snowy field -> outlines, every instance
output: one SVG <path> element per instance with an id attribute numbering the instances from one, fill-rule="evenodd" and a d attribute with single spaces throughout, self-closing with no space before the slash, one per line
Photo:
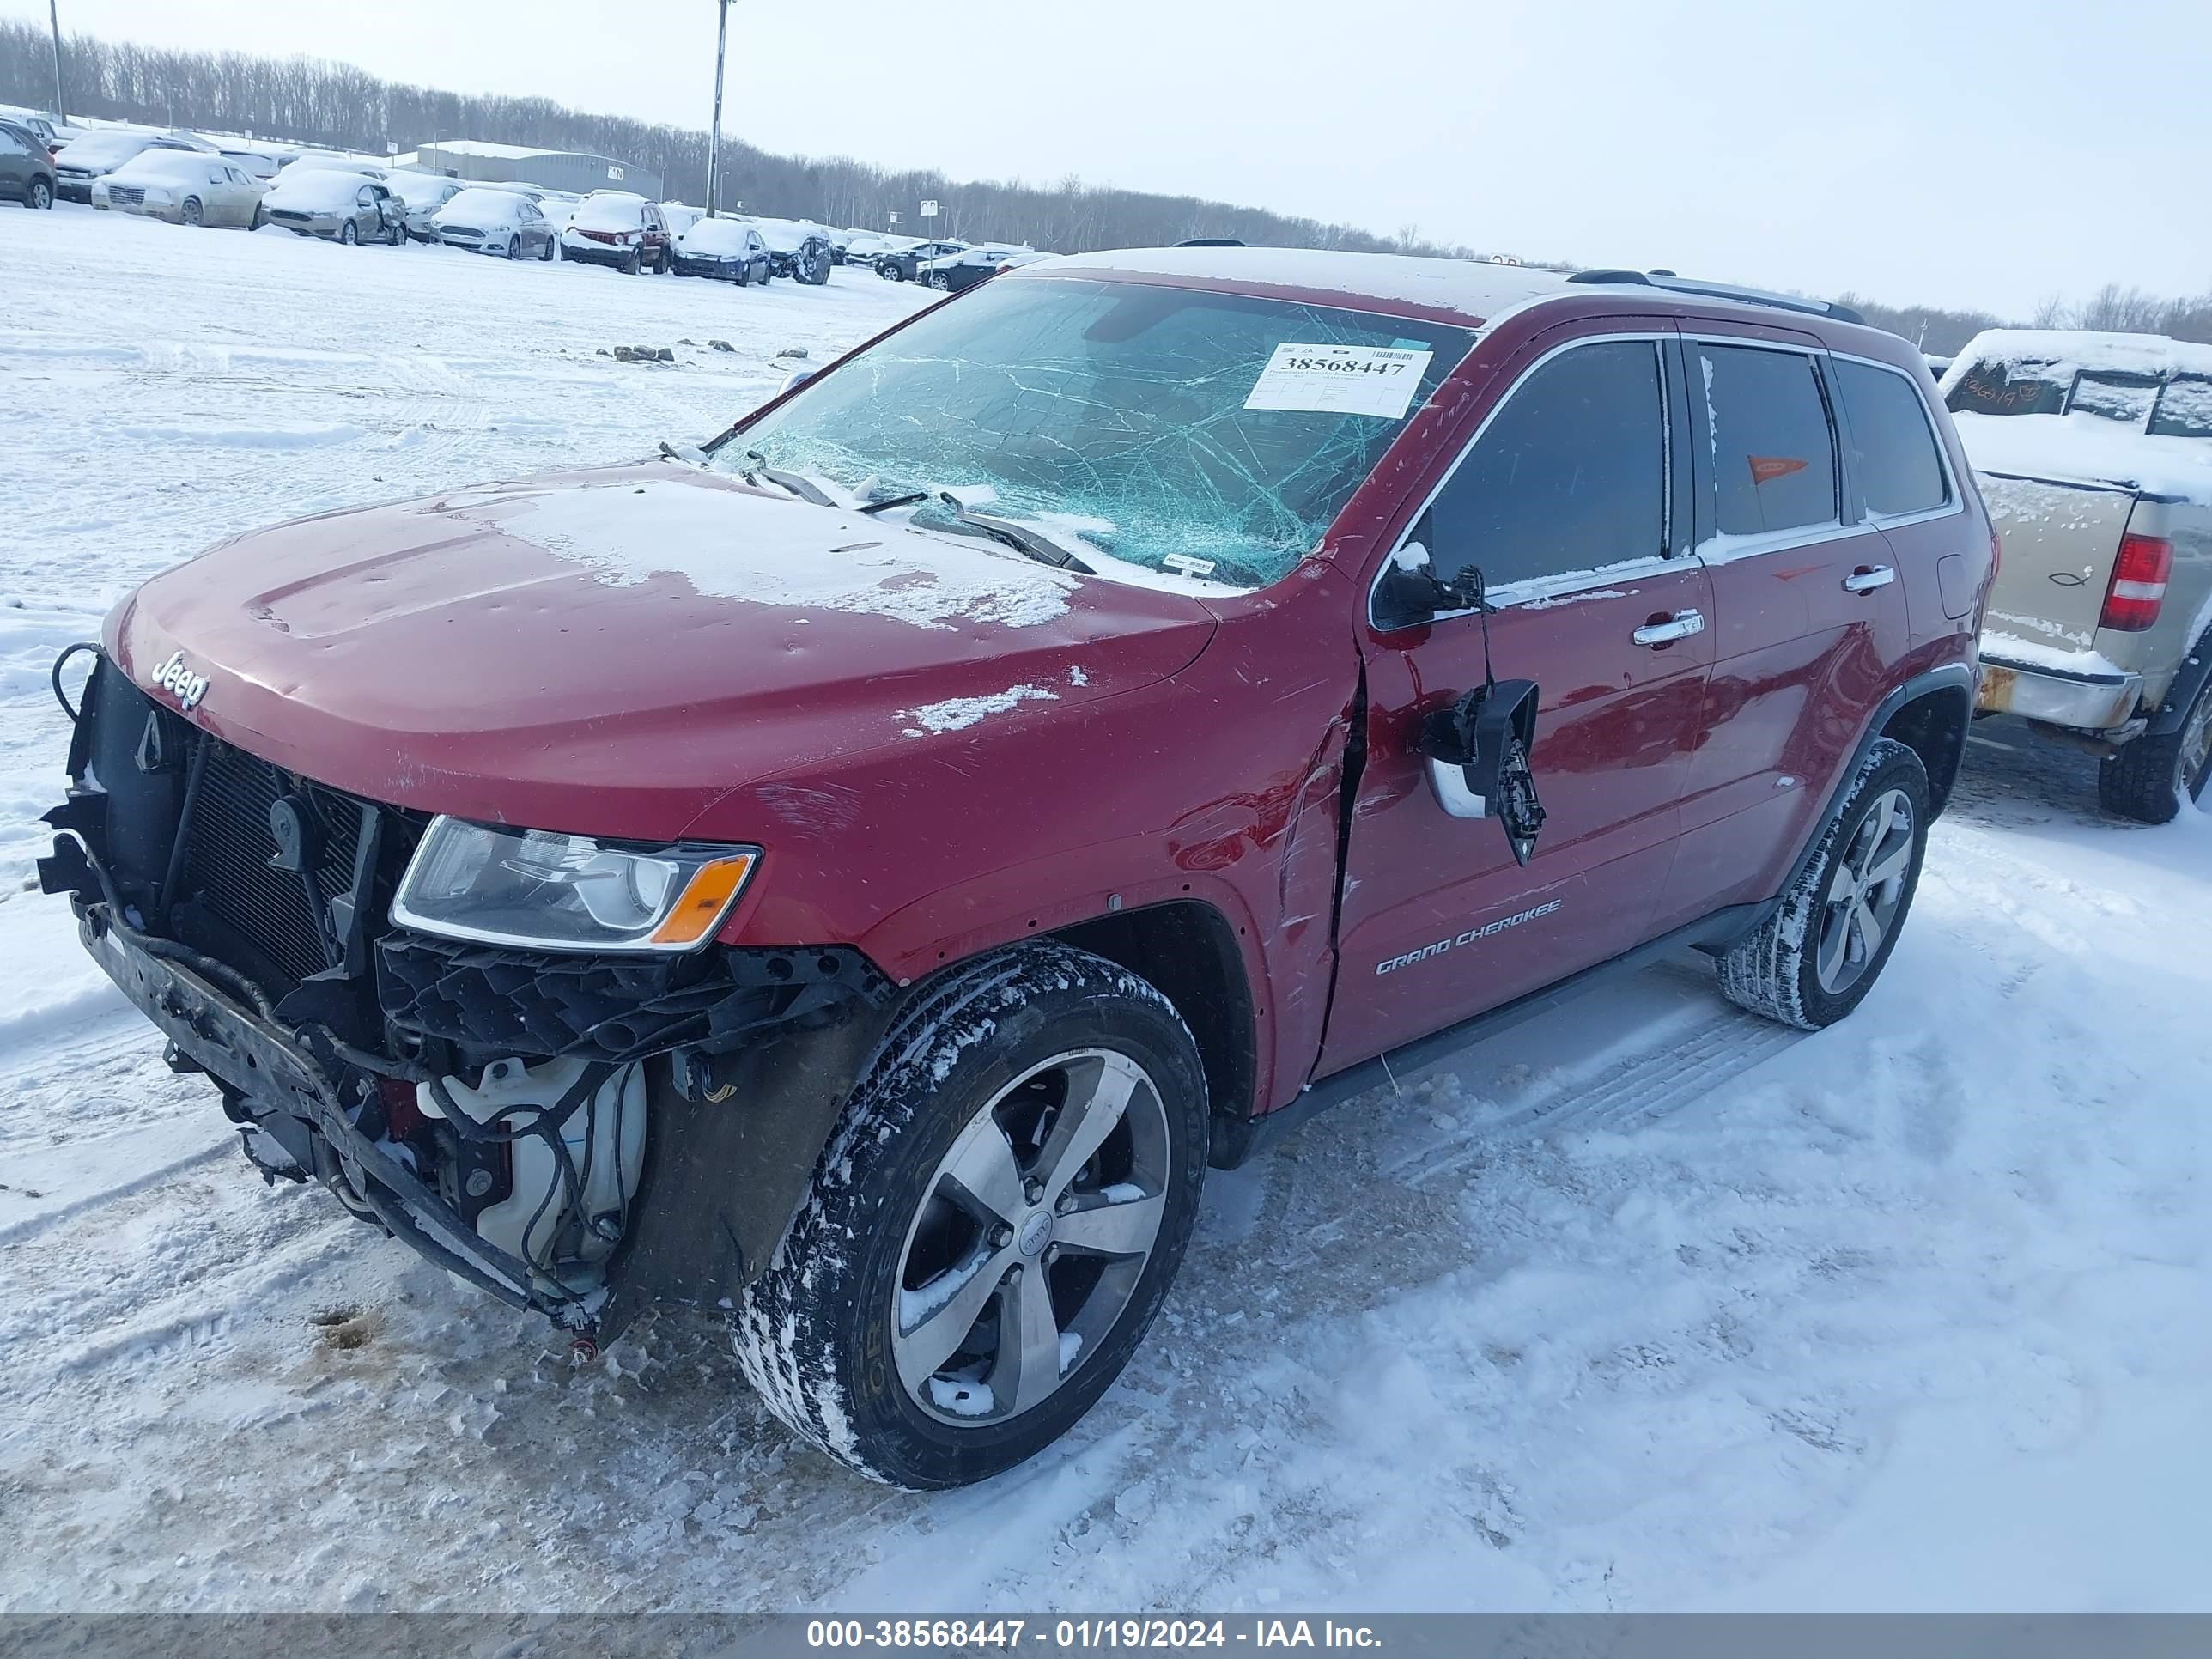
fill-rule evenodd
<path id="1" fill-rule="evenodd" d="M 0 207 L 0 1608 L 618 1609 L 1679 1608 L 2212 1609 L 2202 1518 L 2212 1478 L 2212 1166 L 2204 1124 L 2212 1038 L 2212 823 L 2136 830 L 2097 818 L 2087 759 L 1984 726 L 1889 971 L 1855 1019 L 1806 1039 L 1725 1008 L 1701 957 L 1667 964 L 1311 1125 L 1268 1158 L 1212 1182 L 1197 1243 L 1161 1322 L 1125 1377 L 1068 1441 L 985 1488 L 921 1498 L 863 1484 L 799 1447 L 756 1406 L 711 1321 L 664 1313 L 577 1374 L 545 1326 L 463 1291 L 310 1188 L 265 1188 L 244 1164 L 205 1085 L 164 1071 L 156 1037 L 82 957 L 64 904 L 29 890 L 65 743 L 46 668 L 131 583 L 224 535 L 293 515 L 701 439 L 775 385 L 776 349 L 836 350 L 920 301 L 862 272 L 761 292 L 419 248 L 347 250 L 294 239 Z M 618 343 L 674 345 L 676 366 L 619 366 L 598 352 Z"/>

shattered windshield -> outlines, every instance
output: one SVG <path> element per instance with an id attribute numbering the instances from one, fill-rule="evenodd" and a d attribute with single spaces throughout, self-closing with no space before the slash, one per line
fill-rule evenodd
<path id="1" fill-rule="evenodd" d="M 1054 277 L 994 283 L 920 319 L 750 426 L 717 459 L 729 471 L 763 463 L 863 505 L 928 492 L 929 500 L 900 509 L 924 526 L 957 529 L 962 510 L 1022 521 L 1108 576 L 1177 583 L 1193 578 L 1249 589 L 1279 580 L 1309 551 L 1402 427 L 1472 346 L 1472 331 L 1450 325 L 1246 296 L 1132 283 Z"/>

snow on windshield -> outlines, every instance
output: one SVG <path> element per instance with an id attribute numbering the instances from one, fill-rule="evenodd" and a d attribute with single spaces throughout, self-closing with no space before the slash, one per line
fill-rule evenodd
<path id="1" fill-rule="evenodd" d="M 487 189 L 466 189 L 457 193 L 439 212 L 439 218 L 455 223 L 467 223 L 473 218 L 493 222 L 503 222 L 514 218 L 524 198 L 512 192 Z"/>
<path id="2" fill-rule="evenodd" d="M 353 204 L 361 188 L 370 181 L 360 175 L 342 172 L 314 171 L 304 173 L 289 173 L 279 178 L 267 198 L 272 207 L 332 210 Z"/>
<path id="3" fill-rule="evenodd" d="M 719 459 L 741 471 L 746 449 L 867 501 L 922 490 L 951 492 L 969 508 L 1034 523 L 1105 575 L 1143 574 L 1257 588 L 1279 579 L 1306 555 L 1402 427 L 1473 343 L 1468 329 L 1230 294 L 1112 282 L 1032 278 L 993 285 L 925 317 L 804 390 L 752 425 Z M 952 511 L 935 501 L 911 509 L 916 525 L 950 525 Z"/>
<path id="4" fill-rule="evenodd" d="M 643 224 L 641 199 L 618 196 L 587 197 L 577 208 L 570 223 L 576 228 L 602 230 L 637 229 Z"/>
<path id="5" fill-rule="evenodd" d="M 119 182 L 140 179 L 166 180 L 206 180 L 212 167 L 218 174 L 223 164 L 220 159 L 202 153 L 154 149 L 144 151 L 123 164 L 112 177 Z"/>
<path id="6" fill-rule="evenodd" d="M 740 222 L 719 217 L 710 219 L 703 218 L 694 223 L 682 234 L 678 240 L 686 249 L 705 253 L 726 253 L 740 252 L 745 245 L 748 227 Z"/>

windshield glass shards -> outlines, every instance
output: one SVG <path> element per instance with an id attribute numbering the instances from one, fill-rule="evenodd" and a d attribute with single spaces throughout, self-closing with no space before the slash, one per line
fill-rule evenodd
<path id="1" fill-rule="evenodd" d="M 1109 281 L 1050 277 L 995 284 L 917 320 L 746 428 L 718 463 L 738 471 L 763 465 L 822 480 L 863 509 L 887 510 L 899 496 L 918 526 L 954 528 L 961 513 L 1024 523 L 1106 575 L 1179 584 L 1188 578 L 1249 589 L 1281 579 L 1313 546 L 1401 428 L 1474 343 L 1468 328 L 1250 296 Z"/>

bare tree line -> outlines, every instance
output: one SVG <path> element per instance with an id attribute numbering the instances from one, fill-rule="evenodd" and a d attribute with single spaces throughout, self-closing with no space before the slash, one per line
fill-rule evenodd
<path id="1" fill-rule="evenodd" d="M 164 50 L 76 34 L 64 43 L 64 73 L 71 115 L 134 120 L 382 154 L 387 142 L 408 151 L 422 142 L 457 137 L 605 155 L 657 171 L 672 198 L 704 201 L 709 138 L 703 131 L 576 112 L 544 99 L 464 94 L 387 82 L 349 65 L 322 60 Z M 1170 242 L 1197 235 L 1231 236 L 1249 242 L 1475 258 L 1475 250 L 1425 242 L 1413 228 L 1389 237 L 1345 225 L 1200 199 L 1121 189 L 1069 178 L 1042 185 L 1020 180 L 957 181 L 935 170 L 887 170 L 848 158 L 782 155 L 726 139 L 721 154 L 724 199 L 760 212 L 811 217 L 836 225 L 883 227 L 895 210 L 911 230 L 920 199 L 939 199 L 945 213 L 934 225 L 945 235 L 1014 241 L 1061 251 Z M 43 108 L 53 97 L 46 33 L 33 22 L 0 21 L 0 100 Z"/>
<path id="2" fill-rule="evenodd" d="M 424 141 L 458 137 L 605 155 L 657 170 L 672 198 L 704 201 L 708 136 L 698 130 L 576 112 L 544 99 L 456 94 L 388 82 L 349 65 L 323 60 L 162 50 L 76 35 L 64 44 L 64 69 L 71 114 L 135 120 L 380 153 L 388 141 L 404 151 Z M 725 204 L 857 227 L 884 227 L 895 211 L 910 230 L 919 200 L 939 199 L 946 213 L 933 227 L 946 236 L 1019 242 L 1063 252 L 1169 243 L 1196 236 L 1231 236 L 1249 243 L 1476 258 L 1488 252 L 1429 241 L 1411 224 L 1386 237 L 1356 227 L 1197 198 L 1127 190 L 1068 176 L 1053 183 L 952 180 L 936 170 L 886 170 L 848 158 L 782 155 L 726 139 L 721 157 Z M 2212 293 L 2173 300 L 2112 283 L 2079 304 L 2055 297 L 2037 308 L 2034 325 L 2161 333 L 2212 343 Z M 1957 352 L 1976 331 L 2003 323 L 1993 313 L 1921 307 L 1899 307 L 1844 295 L 1872 322 L 1942 356 Z M 52 96 L 47 35 L 35 22 L 0 21 L 0 100 L 42 108 Z"/>

